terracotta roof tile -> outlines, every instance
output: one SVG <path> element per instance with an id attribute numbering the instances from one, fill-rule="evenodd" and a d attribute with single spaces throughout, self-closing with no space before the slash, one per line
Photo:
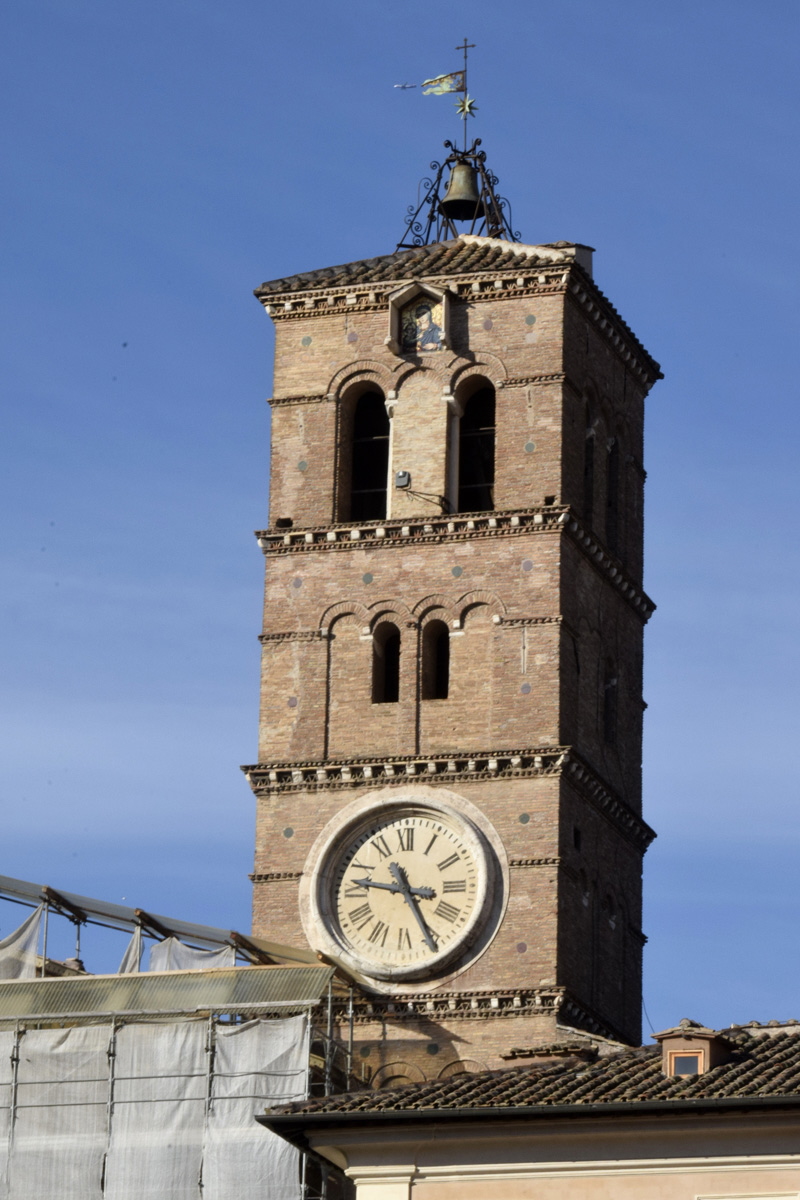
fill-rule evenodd
<path id="1" fill-rule="evenodd" d="M 495 239 L 478 238 L 471 240 L 458 239 L 396 252 L 386 255 L 297 274 L 263 283 L 254 293 L 260 298 L 286 293 L 356 284 L 399 281 L 417 278 L 484 271 L 519 271 L 522 263 L 569 264 L 573 258 L 564 252 L 572 249 L 571 244 L 565 243 L 550 247 L 528 247 L 513 243 L 500 243 Z"/>
<path id="2" fill-rule="evenodd" d="M 643 1047 L 610 1054 L 588 1065 L 575 1059 L 510 1068 L 479 1074 L 462 1074 L 396 1089 L 368 1090 L 299 1102 L 273 1110 L 283 1114 L 360 1113 L 369 1114 L 412 1110 L 487 1109 L 647 1101 L 667 1101 L 800 1095 L 800 1029 L 766 1034 L 737 1027 L 723 1032 L 730 1044 L 730 1060 L 701 1075 L 670 1077 L 663 1075 L 660 1047 Z"/>

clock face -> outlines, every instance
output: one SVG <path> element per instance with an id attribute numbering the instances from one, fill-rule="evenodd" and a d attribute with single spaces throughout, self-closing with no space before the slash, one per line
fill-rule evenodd
<path id="1" fill-rule="evenodd" d="M 460 814 L 441 808 L 402 804 L 385 805 L 345 829 L 331 848 L 320 878 L 320 907 L 327 927 L 342 952 L 363 973 L 379 978 L 411 978 L 429 974 L 449 963 L 472 939 L 484 915 L 488 889 L 487 854 L 478 831 Z"/>

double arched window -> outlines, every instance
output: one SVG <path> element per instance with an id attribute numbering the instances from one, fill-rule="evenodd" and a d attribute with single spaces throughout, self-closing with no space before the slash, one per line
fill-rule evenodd
<path id="1" fill-rule="evenodd" d="M 390 424 L 383 396 L 380 392 L 372 390 L 363 393 L 357 400 L 353 416 L 351 484 L 350 489 L 350 513 L 350 521 L 384 520 L 387 514 L 387 491 L 389 460 L 389 442 Z"/>
<path id="2" fill-rule="evenodd" d="M 489 384 L 474 392 L 466 402 L 460 421 L 459 437 L 458 510 L 462 512 L 492 511 L 495 507 L 494 496 L 495 468 L 495 390 Z"/>
<path id="3" fill-rule="evenodd" d="M 381 621 L 373 632 L 372 679 L 372 703 L 397 703 L 400 695 L 401 633 L 397 625 L 390 621 Z M 422 631 L 421 678 L 421 699 L 448 699 L 450 683 L 450 646 L 448 625 L 442 620 L 437 619 L 428 622 Z"/>

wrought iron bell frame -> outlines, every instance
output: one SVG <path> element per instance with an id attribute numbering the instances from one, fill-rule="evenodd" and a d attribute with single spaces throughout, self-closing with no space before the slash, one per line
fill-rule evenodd
<path id="1" fill-rule="evenodd" d="M 520 242 L 521 234 L 512 228 L 510 203 L 496 193 L 497 178 L 486 166 L 486 152 L 479 149 L 482 139 L 476 138 L 469 149 L 460 150 L 448 139 L 443 146 L 451 152 L 442 162 L 433 159 L 429 169 L 435 174 L 423 178 L 419 184 L 423 194 L 416 207 L 409 205 L 407 210 L 405 238 L 397 244 L 397 250 L 417 247 L 458 237 L 461 232 Z M 469 227 L 459 230 L 454 219 L 441 210 L 441 201 L 445 199 L 446 187 L 444 180 L 445 172 L 449 167 L 450 173 L 459 164 L 468 165 L 476 173 L 480 196 L 474 217 L 457 223 Z"/>

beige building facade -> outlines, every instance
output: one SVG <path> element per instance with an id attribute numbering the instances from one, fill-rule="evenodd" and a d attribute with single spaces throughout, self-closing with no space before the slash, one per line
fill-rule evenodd
<path id="1" fill-rule="evenodd" d="M 756 1026 L 717 1032 L 686 1022 L 658 1037 L 661 1046 L 599 1053 L 593 1061 L 586 1051 L 552 1064 L 543 1060 L 513 1069 L 385 1093 L 365 1092 L 287 1108 L 261 1118 L 271 1129 L 334 1165 L 351 1186 L 355 1200 L 795 1200 L 800 1194 L 800 1024 Z M 701 1068 L 690 1074 L 670 1073 L 687 1066 Z"/>

